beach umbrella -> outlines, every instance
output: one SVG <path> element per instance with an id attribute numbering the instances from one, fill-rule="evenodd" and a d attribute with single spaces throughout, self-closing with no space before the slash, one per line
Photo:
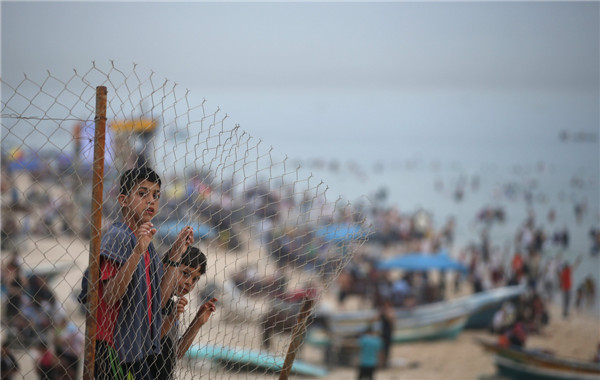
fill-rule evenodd
<path id="1" fill-rule="evenodd" d="M 325 240 L 329 242 L 345 242 L 363 238 L 367 237 L 367 231 L 360 227 L 362 226 L 345 223 L 338 223 L 323 227 L 317 230 L 316 236 Z"/>
<path id="2" fill-rule="evenodd" d="M 449 257 L 445 252 L 441 252 L 434 254 L 429 254 L 419 252 L 402 254 L 381 260 L 377 263 L 377 269 L 401 269 L 407 271 L 445 270 L 456 270 L 466 272 L 466 267 L 461 263 Z"/>
<path id="3" fill-rule="evenodd" d="M 209 225 L 197 222 L 185 221 L 167 220 L 157 227 L 157 236 L 163 243 L 172 244 L 176 239 L 180 231 L 187 226 L 191 226 L 194 231 L 194 239 L 196 240 L 216 238 L 218 235 L 217 231 Z"/>

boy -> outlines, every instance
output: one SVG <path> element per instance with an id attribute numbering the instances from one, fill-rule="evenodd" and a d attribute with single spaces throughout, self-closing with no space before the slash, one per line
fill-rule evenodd
<path id="1" fill-rule="evenodd" d="M 176 361 L 182 358 L 200 329 L 208 320 L 212 313 L 216 310 L 215 303 L 217 299 L 213 298 L 201 305 L 191 323 L 185 332 L 176 343 L 177 328 L 180 316 L 188 302 L 185 297 L 196 285 L 200 277 L 206 273 L 206 257 L 197 247 L 189 247 L 181 258 L 177 282 L 173 295 L 179 297 L 177 303 L 170 297 L 163 311 L 163 321 L 161 345 L 161 353 L 154 358 L 151 370 L 155 379 L 165 380 L 172 379 Z"/>
<path id="2" fill-rule="evenodd" d="M 120 190 L 118 201 L 121 207 L 122 221 L 112 224 L 103 235 L 100 250 L 100 276 L 96 339 L 95 368 L 94 375 L 95 379 L 137 379 L 152 380 L 149 369 L 149 358 L 160 351 L 160 334 L 162 323 L 161 309 L 168 300 L 160 294 L 171 294 L 175 284 L 176 268 L 183 252 L 193 243 L 193 230 L 187 226 L 180 232 L 174 245 L 169 251 L 167 259 L 167 270 L 164 269 L 152 243 L 156 230 L 151 222 L 159 208 L 161 179 L 156 172 L 146 167 L 137 167 L 124 172 L 120 179 Z M 79 298 L 82 303 L 86 303 L 87 289 L 87 270 L 82 282 L 82 291 Z"/>
<path id="3" fill-rule="evenodd" d="M 371 380 L 374 378 L 375 371 L 377 367 L 382 361 L 383 340 L 379 335 L 375 333 L 373 326 L 369 325 L 367 331 L 359 337 L 358 341 L 359 353 L 359 364 L 358 379 L 360 380 L 364 379 Z"/>

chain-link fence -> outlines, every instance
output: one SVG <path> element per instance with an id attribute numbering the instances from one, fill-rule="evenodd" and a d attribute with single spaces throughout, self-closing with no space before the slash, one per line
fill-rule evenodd
<path id="1" fill-rule="evenodd" d="M 130 364 L 158 352 L 161 348 L 175 359 L 174 378 L 228 378 L 285 375 L 302 369 L 291 365 L 309 323 L 316 323 L 320 298 L 370 232 L 360 212 L 338 197 L 331 197 L 326 185 L 294 166 L 287 158 L 277 159 L 274 151 L 236 126 L 230 126 L 221 110 L 208 111 L 207 103 L 192 105 L 189 91 L 138 66 L 119 68 L 112 61 L 103 66 L 93 63 L 86 72 L 74 71 L 69 78 L 60 78 L 48 72 L 38 77 L 25 75 L 19 83 L 9 83 L 2 77 L 2 339 L 12 351 L 24 378 L 35 378 L 39 370 L 70 378 L 90 375 L 90 361 L 106 360 L 121 365 L 116 373 L 126 375 Z M 123 191 L 121 176 L 131 168 L 152 168 L 161 180 L 135 177 L 133 190 Z M 98 113 L 97 88 L 106 88 L 104 144 L 94 137 L 104 120 Z M 180 261 L 193 256 L 186 248 L 191 241 L 207 258 L 204 275 L 197 261 Z M 156 232 L 145 252 L 144 231 L 136 229 L 151 219 Z M 94 164 L 94 146 L 104 154 L 104 165 Z M 137 253 L 131 274 L 118 277 Z M 88 283 L 82 293 L 82 278 L 89 267 Z M 216 311 L 205 319 L 215 297 Z M 136 214 L 136 198 L 143 209 Z M 87 296 L 84 303 L 77 301 L 80 295 Z M 181 233 L 188 225 L 194 232 Z M 122 288 L 114 279 L 123 279 Z"/>

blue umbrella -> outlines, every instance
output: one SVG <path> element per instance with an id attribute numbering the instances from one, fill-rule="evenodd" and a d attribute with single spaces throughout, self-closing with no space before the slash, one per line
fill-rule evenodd
<path id="1" fill-rule="evenodd" d="M 168 220 L 161 224 L 157 229 L 157 237 L 165 243 L 173 243 L 182 229 L 187 226 L 191 226 L 194 231 L 194 239 L 197 240 L 214 238 L 218 236 L 216 230 L 209 225 L 195 222 L 185 221 Z"/>
<path id="2" fill-rule="evenodd" d="M 331 242 L 345 242 L 359 239 L 367 237 L 367 231 L 366 231 L 358 225 L 354 225 L 346 223 L 337 223 L 339 224 L 334 224 L 323 227 L 317 230 L 316 236 L 322 238 L 326 241 Z"/>
<path id="3" fill-rule="evenodd" d="M 377 265 L 378 269 L 402 269 L 408 271 L 441 270 L 457 270 L 466 272 L 466 267 L 461 263 L 451 258 L 444 252 L 434 254 L 414 253 L 402 254 L 379 261 Z"/>

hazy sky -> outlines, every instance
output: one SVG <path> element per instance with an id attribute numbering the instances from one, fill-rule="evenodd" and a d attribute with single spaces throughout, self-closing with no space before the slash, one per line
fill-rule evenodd
<path id="1" fill-rule="evenodd" d="M 222 108 L 246 130 L 281 146 L 283 152 L 298 153 L 303 143 L 322 144 L 323 151 L 341 131 L 365 144 L 373 139 L 375 151 L 390 129 L 406 128 L 403 133 L 426 145 L 434 133 L 458 128 L 480 143 L 506 136 L 510 142 L 512 132 L 522 134 L 524 122 L 550 127 L 552 138 L 560 128 L 595 129 L 598 123 L 599 65 L 599 2 L 404 2 L 358 3 L 354 2 L 306 3 L 272 2 L 263 3 L 167 2 L 1 2 L 2 21 L 2 79 L 9 82 L 22 79 L 22 73 L 44 75 L 47 69 L 57 76 L 72 74 L 72 69 L 89 70 L 92 60 L 103 64 L 113 59 L 118 67 L 129 68 L 133 62 L 175 82 Z M 515 93 L 514 104 L 510 110 L 485 94 L 498 91 Z M 538 92 L 562 94 L 567 97 L 550 102 L 536 97 Z M 458 93 L 447 97 L 435 97 L 427 94 L 442 90 Z M 524 103 L 517 116 L 514 109 Z M 401 92 L 409 97 L 394 97 Z"/>
<path id="2" fill-rule="evenodd" d="M 191 88 L 208 87 L 284 87 L 288 86 L 401 87 L 451 87 L 464 86 L 487 87 L 538 87 L 565 88 L 598 87 L 599 27 L 599 2 L 405 2 L 365 3 L 342 2 L 330 3 L 236 3 L 46 2 L 14 2 L 2 1 L 2 75 L 7 78 L 16 73 L 88 67 L 91 60 L 102 61 L 112 59 L 121 64 L 138 63 Z"/>

